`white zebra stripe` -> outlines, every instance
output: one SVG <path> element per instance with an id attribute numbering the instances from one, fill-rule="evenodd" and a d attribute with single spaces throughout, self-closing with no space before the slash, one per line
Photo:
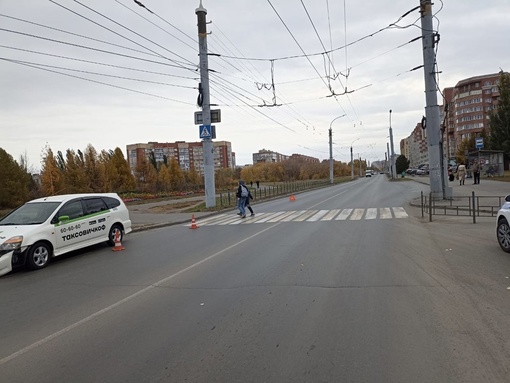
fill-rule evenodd
<path id="1" fill-rule="evenodd" d="M 312 210 L 288 211 L 257 213 L 256 217 L 248 217 L 242 220 L 238 215 L 228 214 L 223 214 L 213 217 L 209 217 L 202 219 L 196 219 L 197 226 L 228 225 L 259 223 L 294 222 L 301 222 L 305 221 L 310 222 L 326 221 L 365 220 L 388 219 L 397 218 L 397 219 L 408 218 L 408 214 L 403 207 L 393 207 L 391 208 L 370 208 L 364 209 L 360 208 L 352 209 Z M 191 223 L 187 223 L 182 226 L 190 227 Z"/>
<path id="2" fill-rule="evenodd" d="M 395 216 L 395 218 L 407 218 L 408 216 L 404 208 L 400 207 L 393 207 L 393 212 Z"/>
<path id="3" fill-rule="evenodd" d="M 380 208 L 380 219 L 391 219 L 392 217 L 391 209 L 389 208 Z"/>
<path id="4" fill-rule="evenodd" d="M 353 209 L 343 209 L 340 214 L 336 217 L 336 220 L 346 220 L 349 216 L 352 213 Z"/>
<path id="5" fill-rule="evenodd" d="M 306 220 L 309 222 L 311 222 L 318 221 L 330 211 L 328 210 L 321 210 L 314 215 L 310 218 Z"/>
<path id="6" fill-rule="evenodd" d="M 354 209 L 353 213 L 350 218 L 350 220 L 361 220 L 363 216 L 364 210 L 365 209 Z"/>
<path id="7" fill-rule="evenodd" d="M 368 208 L 366 212 L 365 219 L 369 220 L 378 218 L 377 217 L 377 208 Z"/>

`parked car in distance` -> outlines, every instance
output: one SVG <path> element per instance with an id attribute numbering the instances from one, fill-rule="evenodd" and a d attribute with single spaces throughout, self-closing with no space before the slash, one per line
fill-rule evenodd
<path id="1" fill-rule="evenodd" d="M 510 195 L 505 196 L 505 201 L 499 210 L 497 216 L 497 224 L 496 233 L 498 242 L 500 246 L 505 252 L 510 253 L 510 199 Z"/>
<path id="2" fill-rule="evenodd" d="M 372 175 L 372 171 L 367 169 L 365 172 L 365 177 L 371 177 Z"/>
<path id="3" fill-rule="evenodd" d="M 126 206 L 120 197 L 114 193 L 98 193 L 94 194 L 74 194 L 53 196 L 36 199 L 28 202 L 14 210 L 0 220 L 0 275 L 3 275 L 18 267 L 25 266 L 33 270 L 41 269 L 47 265 L 51 258 L 98 243 L 106 242 L 113 247 L 116 237 L 120 242 L 124 235 L 132 231 L 130 217 Z"/>

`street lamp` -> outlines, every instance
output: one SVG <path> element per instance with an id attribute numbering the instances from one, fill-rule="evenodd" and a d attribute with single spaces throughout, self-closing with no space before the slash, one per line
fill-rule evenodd
<path id="1" fill-rule="evenodd" d="M 350 147 L 351 161 L 351 179 L 355 178 L 354 177 L 354 170 L 353 153 L 353 143 L 359 140 L 361 138 L 357 138 L 352 142 Z M 361 178 L 361 173 L 360 176 Z"/>
<path id="2" fill-rule="evenodd" d="M 330 159 L 330 184 L 333 184 L 333 161 L 332 142 L 332 123 L 336 120 L 342 117 L 346 116 L 346 114 L 344 114 L 333 119 L 330 124 L 329 133 L 329 139 Z"/>

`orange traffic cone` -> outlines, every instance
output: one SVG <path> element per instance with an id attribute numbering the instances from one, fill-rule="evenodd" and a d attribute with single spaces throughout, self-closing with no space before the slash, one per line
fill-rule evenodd
<path id="1" fill-rule="evenodd" d="M 119 230 L 117 230 L 115 235 L 114 242 L 114 246 L 112 249 L 112 251 L 118 251 L 125 250 L 125 247 L 122 246 L 121 243 L 120 237 L 121 235 Z"/>
<path id="2" fill-rule="evenodd" d="M 293 194 L 289 196 L 291 197 L 289 199 L 291 202 L 296 200 L 294 195 Z"/>
<path id="3" fill-rule="evenodd" d="M 196 224 L 195 218 L 193 213 L 192 218 L 190 229 L 195 229 L 199 228 Z"/>

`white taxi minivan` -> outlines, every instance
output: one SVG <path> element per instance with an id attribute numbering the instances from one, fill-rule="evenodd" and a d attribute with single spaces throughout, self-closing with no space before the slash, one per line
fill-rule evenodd
<path id="1" fill-rule="evenodd" d="M 132 231 L 131 222 L 128 209 L 120 197 L 114 193 L 97 193 L 95 194 L 73 194 L 52 196 L 36 199 L 26 203 L 11 212 L 0 220 L 0 276 L 6 274 L 15 268 L 23 266 L 35 270 L 45 267 L 52 258 L 79 249 L 102 242 L 106 242 L 111 246 L 115 246 L 115 238 L 121 241 L 124 235 Z"/>

